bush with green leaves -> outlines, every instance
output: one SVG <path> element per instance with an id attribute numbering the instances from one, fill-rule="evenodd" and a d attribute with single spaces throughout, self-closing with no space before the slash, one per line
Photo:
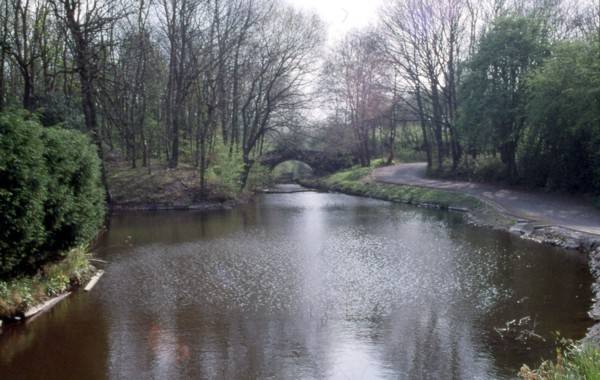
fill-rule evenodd
<path id="1" fill-rule="evenodd" d="M 227 146 L 219 139 L 215 142 L 213 151 L 210 158 L 210 164 L 207 170 L 207 179 L 215 188 L 216 192 L 223 195 L 228 198 L 235 198 L 241 189 L 241 184 L 240 180 L 243 169 L 243 163 L 241 155 L 237 152 L 230 152 Z"/>
<path id="2" fill-rule="evenodd" d="M 86 243 L 95 236 L 104 219 L 104 203 L 105 195 L 101 183 L 101 165 L 95 147 L 87 136 L 76 131 L 57 128 L 48 128 L 44 130 L 43 138 L 45 145 L 44 155 L 48 171 L 47 198 L 45 204 L 46 212 L 44 222 L 47 231 L 46 242 L 43 248 L 44 252 L 53 253 L 62 252 L 74 246 Z"/>
<path id="3" fill-rule="evenodd" d="M 586 41 L 559 42 L 553 47 L 551 57 L 545 60 L 544 65 L 528 78 L 529 99 L 526 109 L 530 127 L 522 145 L 520 162 L 522 176 L 533 185 L 562 190 L 600 193 L 600 66 L 598 62 L 599 47 Z"/>
<path id="4" fill-rule="evenodd" d="M 25 120 L 22 116 L 14 113 L 0 115 L 0 275 L 8 273 L 18 266 L 33 258 L 37 253 L 40 246 L 45 242 L 46 234 L 44 223 L 45 212 L 44 208 L 47 195 L 48 174 L 44 157 L 43 132 L 41 126 L 32 120 Z"/>
<path id="5" fill-rule="evenodd" d="M 100 178 L 100 164 L 95 147 L 85 135 L 76 131 L 57 128 L 43 128 L 38 122 L 16 113 L 0 114 L 0 277 L 9 277 L 23 271 L 32 271 L 46 261 L 54 259 L 70 248 L 86 242 L 96 234 L 104 219 L 104 191 Z"/>
<path id="6" fill-rule="evenodd" d="M 250 170 L 246 184 L 245 189 L 250 191 L 254 191 L 268 187 L 272 185 L 273 181 L 271 173 L 272 172 L 271 168 L 264 166 L 257 162 L 255 162 Z"/>
<path id="7" fill-rule="evenodd" d="M 526 126 L 525 109 L 528 98 L 526 79 L 530 72 L 540 66 L 544 58 L 548 56 L 548 37 L 541 21 L 534 17 L 511 16 L 496 18 L 489 29 L 481 38 L 476 52 L 471 58 L 467 66 L 467 71 L 459 92 L 460 110 L 459 127 L 467 153 L 493 153 L 498 152 L 505 167 L 504 175 L 512 179 L 517 179 L 517 149 Z"/>

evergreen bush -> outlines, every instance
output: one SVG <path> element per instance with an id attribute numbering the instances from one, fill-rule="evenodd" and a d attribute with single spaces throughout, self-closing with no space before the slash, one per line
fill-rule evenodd
<path id="1" fill-rule="evenodd" d="M 22 272 L 36 269 L 45 262 L 56 258 L 69 249 L 92 239 L 103 222 L 104 214 L 104 191 L 100 178 L 101 168 L 96 149 L 87 136 L 77 131 L 58 128 L 44 128 L 37 122 L 17 113 L 0 114 L 0 277 L 8 277 Z"/>
<path id="2" fill-rule="evenodd" d="M 43 153 L 42 127 L 34 121 L 24 119 L 20 114 L 0 114 L 0 275 L 6 274 L 27 261 L 34 261 L 39 247 L 44 243 L 46 235 L 44 225 L 44 204 L 47 197 L 47 189 L 48 175 Z"/>

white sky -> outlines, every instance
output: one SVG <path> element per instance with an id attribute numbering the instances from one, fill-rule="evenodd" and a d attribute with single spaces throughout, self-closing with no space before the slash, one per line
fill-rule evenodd
<path id="1" fill-rule="evenodd" d="M 383 0 L 286 0 L 291 4 L 299 8 L 314 11 L 322 18 L 327 25 L 328 29 L 328 43 L 331 44 L 342 37 L 345 33 L 353 29 L 363 27 L 376 22 L 379 8 L 383 3 Z"/>

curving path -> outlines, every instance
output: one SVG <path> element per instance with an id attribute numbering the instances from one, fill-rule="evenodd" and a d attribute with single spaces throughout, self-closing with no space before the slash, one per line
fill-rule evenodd
<path id="1" fill-rule="evenodd" d="M 426 163 L 409 163 L 375 169 L 372 175 L 377 182 L 418 186 L 466 193 L 477 197 L 501 209 L 514 217 L 530 220 L 538 223 L 564 227 L 576 231 L 600 235 L 600 211 L 583 199 L 566 195 L 530 191 L 495 185 L 449 180 L 430 179 L 426 177 Z"/>

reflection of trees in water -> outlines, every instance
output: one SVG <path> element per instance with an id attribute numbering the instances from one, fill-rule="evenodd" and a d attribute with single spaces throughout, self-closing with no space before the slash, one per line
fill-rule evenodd
<path id="1" fill-rule="evenodd" d="M 326 368 L 323 364 L 328 358 L 322 355 L 330 344 L 327 337 L 312 321 L 304 319 L 282 318 L 247 319 L 244 315 L 233 312 L 227 315 L 206 315 L 197 310 L 189 309 L 173 315 L 153 316 L 137 327 L 118 332 L 112 337 L 111 358 L 114 378 L 205 378 L 216 379 L 325 377 Z"/>
<path id="2" fill-rule="evenodd" d="M 190 242 L 205 238 L 212 238 L 226 235 L 239 230 L 242 226 L 255 224 L 255 208 L 246 207 L 232 210 L 195 211 L 129 212 L 120 212 L 111 217 L 111 227 L 101 238 L 98 248 L 101 252 L 115 253 L 120 248 L 126 249 L 130 246 L 140 247 L 156 243 L 167 244 Z"/>
<path id="3" fill-rule="evenodd" d="M 473 321 L 469 318 L 454 320 L 449 317 L 452 313 L 437 307 L 426 308 L 423 304 L 419 308 L 408 305 L 397 312 L 380 327 L 381 331 L 378 335 L 381 339 L 381 352 L 382 360 L 402 378 L 419 379 L 451 379 L 474 378 L 488 378 L 494 371 L 490 359 L 480 353 L 478 339 L 473 334 Z"/>
<path id="4" fill-rule="evenodd" d="M 136 248 L 112 253 L 109 276 L 125 281 L 103 281 L 102 297 L 110 308 L 110 368 L 115 378 L 142 373 L 150 377 L 251 378 L 286 378 L 361 377 L 365 378 L 397 374 L 408 378 L 489 377 L 498 366 L 508 372 L 515 358 L 505 355 L 490 336 L 495 326 L 505 323 L 505 310 L 518 295 L 551 291 L 559 305 L 574 288 L 555 289 L 548 275 L 544 280 L 532 280 L 527 264 L 536 264 L 545 271 L 571 272 L 563 277 L 553 276 L 560 281 L 573 282 L 578 273 L 556 259 L 540 256 L 550 251 L 530 252 L 532 247 L 515 242 L 506 235 L 498 236 L 455 223 L 454 217 L 442 213 L 395 206 L 386 203 L 331 194 L 304 193 L 299 195 L 274 195 L 232 212 L 182 217 L 189 224 L 179 235 L 152 236 L 152 227 L 142 237 L 131 236 Z M 536 310 L 553 310 L 541 300 L 525 305 Z M 168 229 L 169 217 L 153 219 Z M 579 310 L 587 310 L 581 305 L 573 305 Z"/>
<path id="5" fill-rule="evenodd" d="M 106 311 L 100 303 L 92 302 L 83 293 L 74 293 L 48 311 L 38 315 L 21 325 L 6 327 L 0 336 L 0 379 L 8 379 L 31 378 L 35 379 L 58 378 L 90 379 L 104 377 L 108 360 L 109 344 L 106 332 Z M 94 310 L 94 314 L 89 313 L 90 308 Z"/>
<path id="6" fill-rule="evenodd" d="M 453 240 L 462 242 L 473 250 L 480 252 L 479 256 L 485 256 L 487 267 L 491 268 L 482 284 L 482 291 L 489 290 L 489 297 L 495 301 L 489 303 L 485 315 L 476 321 L 475 328 L 483 332 L 481 339 L 482 351 L 491 353 L 495 366 L 501 370 L 503 376 L 514 377 L 522 363 L 537 363 L 543 358 L 550 358 L 554 356 L 555 344 L 555 332 L 560 331 L 562 336 L 580 340 L 589 324 L 587 312 L 592 294 L 589 285 L 592 280 L 584 260 L 576 255 L 528 241 L 504 232 L 496 232 L 459 223 L 448 229 Z M 502 338 L 493 328 L 505 326 L 506 322 L 528 316 L 532 318 L 536 333 L 545 337 L 545 341 L 530 338 L 527 342 L 521 342 L 508 338 Z M 478 299 L 486 299 L 485 294 Z M 574 316 L 575 310 L 581 313 Z M 480 263 L 477 268 L 485 267 Z"/>

